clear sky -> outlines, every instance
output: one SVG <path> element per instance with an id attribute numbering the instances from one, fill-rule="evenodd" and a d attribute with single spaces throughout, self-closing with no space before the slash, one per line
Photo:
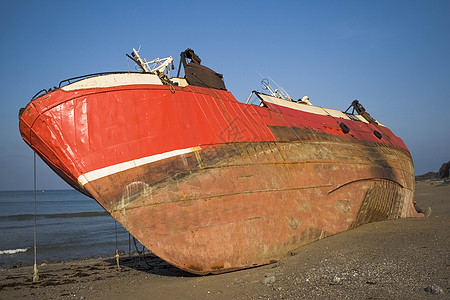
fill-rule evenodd
<path id="1" fill-rule="evenodd" d="M 314 105 L 345 110 L 354 99 L 359 99 L 372 116 L 388 127 L 405 141 L 413 156 L 416 174 L 438 170 L 442 163 L 450 160 L 450 0 L 397 1 L 161 1 L 3 1 L 0 13 L 0 78 L 1 82 L 0 97 L 0 190 L 33 189 L 33 153 L 20 138 L 17 113 L 39 89 L 55 86 L 63 79 L 96 72 L 128 70 L 135 67 L 128 64 L 125 54 L 142 45 L 141 54 L 148 59 L 173 55 L 177 67 L 180 52 L 190 47 L 202 58 L 202 63 L 223 74 L 227 87 L 239 101 L 244 102 L 253 89 L 260 90 L 261 75 L 270 77 L 286 89 L 293 99 L 308 95 Z M 39 160 L 38 165 L 38 189 L 60 189 L 69 187 Z"/>

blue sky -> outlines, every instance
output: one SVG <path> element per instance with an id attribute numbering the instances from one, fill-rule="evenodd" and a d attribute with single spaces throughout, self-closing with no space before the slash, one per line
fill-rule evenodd
<path id="1" fill-rule="evenodd" d="M 0 15 L 0 66 L 0 102 L 2 106 L 0 113 L 0 190 L 33 189 L 33 153 L 21 139 L 18 129 L 18 110 L 25 105 L 38 90 L 56 85 L 63 79 L 96 72 L 127 70 L 134 67 L 126 61 L 125 53 L 142 45 L 141 54 L 147 58 L 173 56 L 178 67 L 179 53 L 189 47 L 195 50 L 204 64 L 223 74 L 227 87 L 239 101 L 245 101 L 252 90 L 260 88 L 260 75 L 269 76 L 288 91 L 294 99 L 307 95 L 315 105 L 345 110 L 354 99 L 358 99 L 374 117 L 403 139 L 412 153 L 417 174 L 438 170 L 442 163 L 450 160 L 450 1 L 390 1 L 114 1 L 4 1 Z M 69 187 L 39 160 L 38 165 L 38 189 L 60 189 Z"/>

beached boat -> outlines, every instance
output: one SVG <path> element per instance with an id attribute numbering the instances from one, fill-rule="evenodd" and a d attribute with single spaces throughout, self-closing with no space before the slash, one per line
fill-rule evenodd
<path id="1" fill-rule="evenodd" d="M 20 132 L 25 142 L 60 176 L 74 188 L 93 198 L 147 248 L 164 260 L 186 271 L 198 274 L 219 273 L 276 262 L 290 251 L 300 246 L 369 222 L 419 216 L 413 205 L 414 173 L 411 156 L 403 141 L 371 117 L 356 100 L 351 104 L 352 113 L 312 105 L 307 99 L 295 101 L 281 89 L 274 90 L 266 80 L 262 81 L 267 93 L 253 91 L 251 97 L 257 100 L 255 105 L 238 102 L 226 88 L 222 75 L 202 65 L 199 57 L 190 49 L 182 52 L 177 76 L 170 78 L 168 66 L 173 65 L 172 57 L 147 61 L 139 56 L 139 51 L 133 50 L 132 60 L 141 68 L 141 72 L 120 72 L 88 75 L 63 81 L 55 89 L 40 91 L 20 113 Z M 181 63 L 186 75 L 180 78 Z"/>

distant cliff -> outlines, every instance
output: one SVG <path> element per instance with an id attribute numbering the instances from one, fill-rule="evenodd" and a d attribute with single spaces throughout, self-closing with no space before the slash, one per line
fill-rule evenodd
<path id="1" fill-rule="evenodd" d="M 450 161 L 443 163 L 438 172 L 429 172 L 422 175 L 415 176 L 416 181 L 430 180 L 437 179 L 444 179 L 449 178 L 450 170 Z"/>

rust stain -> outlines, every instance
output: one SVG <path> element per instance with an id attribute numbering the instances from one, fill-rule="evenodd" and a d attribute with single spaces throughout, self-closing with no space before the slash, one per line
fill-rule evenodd
<path id="1" fill-rule="evenodd" d="M 405 150 L 384 146 L 375 148 L 373 144 L 361 142 L 351 144 L 333 137 L 323 141 L 317 135 L 314 140 L 300 142 L 241 143 L 237 145 L 220 145 L 125 171 L 87 183 L 85 187 L 130 233 L 155 254 L 177 267 L 196 274 L 220 273 L 279 260 L 288 252 L 305 244 L 368 222 L 414 215 L 412 204 L 414 178 L 410 155 Z"/>
<path id="2" fill-rule="evenodd" d="M 137 193 L 131 191 L 124 208 L 118 202 L 110 207 L 112 211 L 124 209 L 127 213 L 113 214 L 138 240 L 154 253 L 177 267 L 196 274 L 219 273 L 278 260 L 291 250 L 308 243 L 368 222 L 405 216 L 411 213 L 402 203 L 410 204 L 412 193 L 402 192 L 413 189 L 412 182 L 408 177 L 410 161 L 406 153 L 398 149 L 380 149 L 379 161 L 385 155 L 399 158 L 397 164 L 386 164 L 373 159 L 367 152 L 373 152 L 373 146 L 351 145 L 334 140 L 326 142 L 284 143 L 275 144 L 280 156 L 271 155 L 274 143 L 259 143 L 258 147 L 242 144 L 233 147 L 231 153 L 226 146 L 204 149 L 199 160 L 199 154 L 185 154 L 184 159 L 168 159 L 162 164 L 139 168 L 127 173 L 120 174 L 112 181 L 117 185 L 125 185 L 147 173 L 146 181 L 151 188 L 146 194 L 142 185 Z M 176 181 L 170 175 L 154 172 L 154 168 L 165 170 L 165 165 L 178 168 Z M 111 180 L 105 178 L 88 184 L 100 186 L 108 185 Z M 278 159 L 282 156 L 289 159 L 285 161 Z M 247 160 L 251 152 L 252 161 Z M 112 193 L 107 199 L 115 198 Z M 222 161 L 216 157 L 226 157 Z M 351 156 L 356 151 L 359 155 Z"/>
<path id="3" fill-rule="evenodd" d="M 335 208 L 337 211 L 345 214 L 349 214 L 351 211 L 351 202 L 348 200 L 339 200 L 335 202 Z"/>
<path id="4" fill-rule="evenodd" d="M 290 230 L 294 230 L 292 231 L 298 230 L 301 225 L 301 221 L 293 217 L 292 217 L 288 220 L 287 224 Z"/>

